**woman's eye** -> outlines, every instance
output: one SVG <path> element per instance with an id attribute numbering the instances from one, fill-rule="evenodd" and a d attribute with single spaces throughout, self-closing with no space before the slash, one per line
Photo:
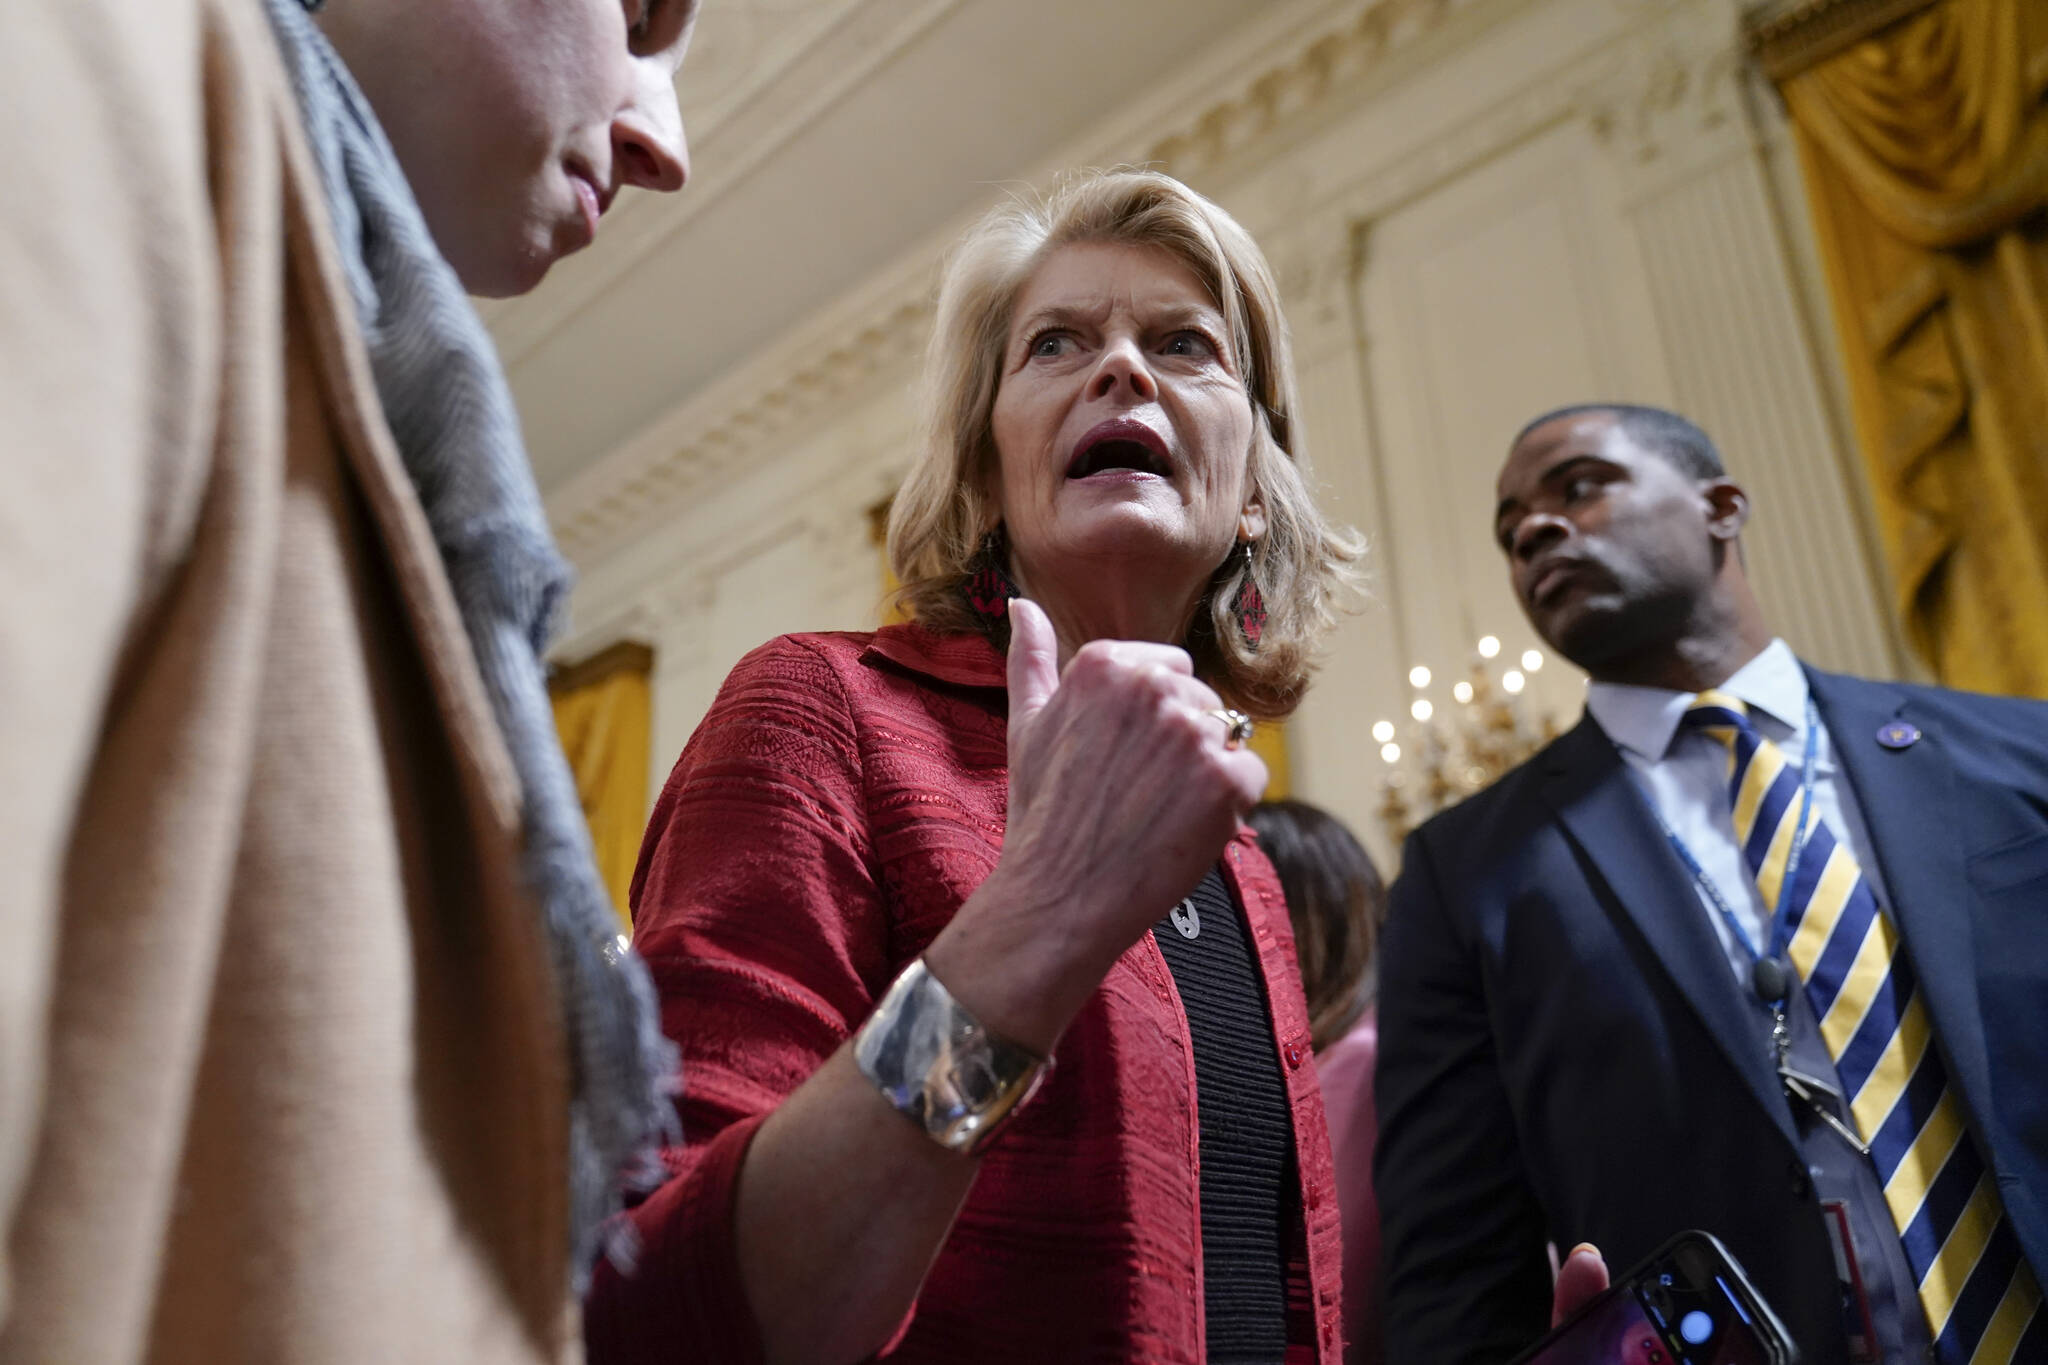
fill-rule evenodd
<path id="1" fill-rule="evenodd" d="M 1206 337 L 1195 331 L 1184 331 L 1171 334 L 1162 349 L 1166 355 L 1193 357 L 1213 354 L 1213 348 Z"/>
<path id="2" fill-rule="evenodd" d="M 1052 357 L 1064 353 L 1067 338 L 1060 332 L 1046 332 L 1032 339 L 1028 346 L 1028 354 L 1033 357 Z"/>

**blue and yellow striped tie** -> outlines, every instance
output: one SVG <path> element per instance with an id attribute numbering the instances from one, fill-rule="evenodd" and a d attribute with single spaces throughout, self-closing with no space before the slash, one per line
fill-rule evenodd
<path id="1" fill-rule="evenodd" d="M 1816 815 L 1796 868 L 1788 903 L 1789 958 L 1799 974 L 1859 1130 L 1868 1144 L 1943 1365 L 2048 1361 L 2048 1315 L 2039 1312 L 2042 1295 L 2002 1207 L 1993 1176 L 1976 1149 L 1932 1038 L 1931 1020 L 1895 927 L 1879 905 L 1850 850 Z M 1684 721 L 1728 747 L 1734 832 L 1767 906 L 1776 906 L 1798 824 L 1800 773 L 1779 748 L 1757 732 L 1742 701 L 1723 692 L 1699 693 Z"/>

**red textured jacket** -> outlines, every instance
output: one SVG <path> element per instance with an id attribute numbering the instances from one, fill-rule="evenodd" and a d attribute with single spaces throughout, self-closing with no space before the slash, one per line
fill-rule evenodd
<path id="1" fill-rule="evenodd" d="M 683 1361 L 741 1365 L 762 1355 L 735 1261 L 734 1193 L 743 1154 L 762 1120 L 858 1028 L 895 975 L 927 946 L 997 863 L 1008 795 L 1004 661 L 986 641 L 897 625 L 875 633 L 783 636 L 740 662 L 683 754 L 654 811 L 632 887 L 637 940 L 661 992 L 664 1027 L 683 1049 L 682 1147 L 666 1154 L 672 1177 L 631 1213 L 642 1243 L 633 1275 L 601 1266 L 587 1303 L 586 1333 L 593 1365 Z M 1049 1080 L 985 1154 L 972 1191 L 904 1327 L 881 1357 L 894 1362 L 1060 1365 L 1086 1361 L 1199 1363 L 1204 1359 L 1197 1125 L 1190 1032 L 1167 965 L 1149 933 L 1124 954 L 1063 1035 Z M 1287 914 L 1272 870 L 1247 831 L 1229 844 L 1223 870 L 1252 927 L 1292 1108 L 1302 1189 L 1290 1269 L 1290 1360 L 1338 1365 L 1341 1260 L 1330 1151 Z"/>

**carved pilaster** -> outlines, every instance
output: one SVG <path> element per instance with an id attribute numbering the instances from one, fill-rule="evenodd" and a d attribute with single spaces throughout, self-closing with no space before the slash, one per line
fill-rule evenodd
<path id="1" fill-rule="evenodd" d="M 1745 112 L 1745 82 L 1750 79 L 1731 6 L 1712 2 L 1672 8 L 1659 23 L 1641 29 L 1606 52 L 1592 76 L 1577 90 L 1576 103 L 1596 138 L 1623 166 L 1630 198 L 1649 197 L 1753 151 L 1755 138 Z"/>
<path id="2" fill-rule="evenodd" d="M 1277 240 L 1269 253 L 1293 335 L 1296 358 L 1318 358 L 1353 341 L 1355 336 L 1353 295 L 1360 263 L 1355 227 L 1348 217 L 1333 214 L 1314 219 Z"/>
<path id="3" fill-rule="evenodd" d="M 1744 540 L 1759 591 L 1779 628 L 1806 656 L 1834 668 L 1893 675 L 1904 664 L 1883 601 L 1867 518 L 1826 398 L 1820 352 L 1826 333 L 1804 312 L 1786 236 L 1802 226 L 1778 214 L 1744 82 L 1753 80 L 1732 8 L 1710 3 L 1684 6 L 1624 45 L 1620 59 L 1580 92 L 1581 109 L 1623 176 L 1626 214 L 1641 250 L 1654 314 L 1677 405 L 1715 437 L 1758 509 Z"/>
<path id="4" fill-rule="evenodd" d="M 1441 34 L 1469 12 L 1508 8 L 1507 0 L 1358 0 L 1336 8 L 1323 20 L 1297 34 L 1294 41 L 1266 62 L 1227 82 L 1168 134 L 1147 140 L 1136 159 L 1192 181 L 1208 177 L 1262 145 L 1319 107 L 1348 97 L 1362 85 L 1411 59 L 1417 48 Z"/>
<path id="5" fill-rule="evenodd" d="M 1367 572 L 1376 576 L 1387 567 L 1377 560 L 1385 544 L 1379 454 L 1374 447 L 1358 291 L 1362 264 L 1360 227 L 1348 214 L 1331 210 L 1274 239 L 1270 249 L 1293 336 L 1300 404 L 1299 425 L 1312 488 L 1325 515 L 1366 535 L 1368 549 Z M 1395 850 L 1381 846 L 1374 810 L 1376 773 L 1367 764 L 1376 749 L 1368 731 L 1373 718 L 1397 707 L 1401 697 L 1401 625 L 1390 601 L 1378 598 L 1355 601 L 1332 635 L 1318 687 L 1313 687 L 1288 728 L 1294 793 L 1333 810 L 1363 836 L 1384 867 Z"/>

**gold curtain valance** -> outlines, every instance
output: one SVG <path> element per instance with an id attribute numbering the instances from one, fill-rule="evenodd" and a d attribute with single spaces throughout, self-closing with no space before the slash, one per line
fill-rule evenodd
<path id="1" fill-rule="evenodd" d="M 1945 683 L 1994 691 L 2048 696 L 2048 103 L 2048 5 L 2032 0 L 1826 0 L 1760 11 L 1749 22 L 1753 48 L 1783 95 L 1794 126 L 1850 385 L 1858 438 L 1888 551 L 1897 608 L 1915 646 Z"/>

